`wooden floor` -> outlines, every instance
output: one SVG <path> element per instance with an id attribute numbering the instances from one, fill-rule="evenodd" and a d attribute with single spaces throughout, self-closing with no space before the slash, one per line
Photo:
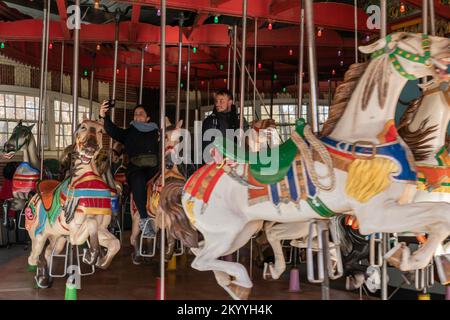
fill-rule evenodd
<path id="1" fill-rule="evenodd" d="M 121 250 L 115 258 L 109 270 L 97 270 L 94 275 L 82 277 L 82 289 L 77 292 L 79 300 L 103 299 L 110 300 L 150 300 L 155 299 L 156 278 L 159 274 L 159 266 L 158 261 L 153 261 L 137 266 L 132 264 L 130 256 L 131 248 L 124 245 Z M 66 278 L 55 278 L 51 289 L 35 289 L 34 274 L 26 271 L 28 252 L 17 246 L 12 249 L 0 248 L 0 256 L 6 256 L 5 250 L 14 250 L 14 256 L 8 258 L 6 262 L 0 263 L 0 299 L 55 300 L 64 299 L 65 285 Z M 182 300 L 204 300 L 230 299 L 226 293 L 216 282 L 212 272 L 200 272 L 192 269 L 186 260 L 192 261 L 192 255 L 185 258 L 177 257 L 177 270 L 167 272 L 167 299 Z M 262 280 L 261 269 L 254 267 L 254 287 L 249 299 L 258 300 L 319 300 L 321 296 L 321 290 L 320 286 L 307 283 L 302 275 L 301 279 L 301 293 L 288 293 L 289 281 L 287 271 L 281 280 L 268 281 Z M 359 299 L 359 295 L 341 290 L 330 289 L 331 299 L 348 300 Z"/>

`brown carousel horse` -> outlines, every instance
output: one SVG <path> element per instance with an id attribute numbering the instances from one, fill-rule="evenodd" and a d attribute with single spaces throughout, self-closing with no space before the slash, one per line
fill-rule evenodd
<path id="1" fill-rule="evenodd" d="M 103 126 L 95 121 L 84 120 L 80 125 L 75 134 L 75 142 L 71 155 L 71 168 L 69 176 L 61 182 L 51 180 L 43 181 L 37 185 L 37 193 L 30 200 L 25 210 L 26 218 L 26 228 L 32 241 L 32 250 L 28 260 L 29 266 L 37 266 L 37 274 L 35 278 L 38 286 L 42 288 L 49 287 L 51 279 L 49 275 L 48 263 L 51 247 L 45 250 L 47 239 L 56 246 L 55 251 L 60 253 L 65 243 L 64 236 L 68 236 L 70 243 L 74 245 L 82 245 L 89 239 L 90 247 L 83 257 L 85 263 L 105 269 L 109 266 L 113 258 L 120 248 L 120 242 L 108 231 L 107 227 L 111 219 L 111 213 L 115 206 L 114 202 L 117 201 L 115 190 L 109 187 L 99 174 L 95 161 L 102 147 L 102 140 Z M 105 247 L 107 252 L 105 256 L 99 246 Z"/>

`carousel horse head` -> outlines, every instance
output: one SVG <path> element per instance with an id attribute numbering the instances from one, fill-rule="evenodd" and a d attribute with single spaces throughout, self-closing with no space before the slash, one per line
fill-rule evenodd
<path id="1" fill-rule="evenodd" d="M 84 120 L 77 129 L 75 133 L 75 141 L 74 150 L 83 164 L 91 163 L 91 160 L 96 158 L 98 153 L 102 148 L 102 136 L 104 132 L 103 126 L 99 123 L 94 121 L 88 120 Z"/>
<path id="2" fill-rule="evenodd" d="M 167 116 L 165 119 L 165 146 L 166 168 L 171 169 L 174 164 L 172 160 L 172 154 L 177 151 L 175 148 L 180 142 L 182 134 L 181 129 L 183 124 L 183 120 L 179 120 L 177 124 L 173 125 Z"/>
<path id="3" fill-rule="evenodd" d="M 371 54 L 373 59 L 382 56 L 393 64 L 394 67 L 401 75 L 409 80 L 430 76 L 437 78 L 448 79 L 447 66 L 450 61 L 450 39 L 446 38 L 413 33 L 400 32 L 391 34 L 384 38 L 380 39 L 372 44 L 359 47 L 360 51 L 366 54 Z"/>
<path id="4" fill-rule="evenodd" d="M 271 119 L 264 119 L 262 120 L 256 120 L 252 122 L 250 126 L 252 130 L 250 133 L 248 142 L 250 150 L 254 152 L 259 151 L 263 148 L 272 147 L 276 145 L 280 144 L 280 138 L 276 129 L 276 124 L 275 120 Z"/>
<path id="5" fill-rule="evenodd" d="M 20 120 L 17 125 L 13 130 L 12 134 L 4 145 L 3 151 L 5 152 L 4 157 L 10 159 L 19 151 L 24 147 L 28 145 L 32 137 L 32 129 L 34 126 L 34 124 L 30 125 L 31 126 L 22 125 L 22 120 Z"/>

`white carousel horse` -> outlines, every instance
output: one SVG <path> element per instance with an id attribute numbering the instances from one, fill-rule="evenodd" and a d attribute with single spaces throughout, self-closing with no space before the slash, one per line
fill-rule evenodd
<path id="1" fill-rule="evenodd" d="M 241 248 L 261 226 L 264 220 L 286 223 L 307 221 L 320 218 L 326 219 L 334 213 L 354 212 L 360 223 L 360 229 L 363 234 L 382 232 L 394 233 L 408 231 L 429 233 L 428 242 L 412 256 L 403 255 L 400 266 L 402 270 L 414 270 L 427 265 L 441 241 L 447 237 L 450 231 L 450 205 L 446 203 L 399 203 L 404 194 L 415 187 L 415 176 L 409 150 L 392 130 L 396 106 L 400 93 L 408 79 L 437 75 L 433 65 L 440 66 L 439 59 L 450 57 L 449 39 L 414 34 L 396 33 L 360 49 L 364 53 L 373 53 L 373 58 L 352 94 L 349 102 L 343 104 L 341 114 L 336 120 L 330 134 L 317 141 L 313 134 L 299 122 L 291 140 L 280 146 L 280 152 L 289 151 L 281 159 L 282 166 L 275 175 L 257 178 L 266 181 L 275 181 L 291 168 L 286 162 L 293 161 L 296 153 L 292 153 L 292 145 L 302 149 L 300 156 L 304 163 L 308 197 L 297 202 L 279 203 L 276 208 L 269 200 L 250 206 L 247 195 L 250 188 L 233 177 L 247 168 L 255 175 L 262 173 L 262 164 L 239 164 L 237 169 L 227 168 L 226 160 L 220 167 L 226 169 L 227 173 L 219 176 L 206 200 L 202 194 L 194 194 L 190 179 L 186 185 L 182 200 L 184 210 L 193 226 L 204 235 L 204 240 L 194 252 L 196 257 L 191 266 L 200 271 L 212 270 L 219 284 L 235 299 L 248 297 L 252 284 L 245 267 L 238 263 L 218 259 Z M 311 152 L 302 138 L 306 139 L 321 156 L 320 161 L 313 161 Z M 338 165 L 330 156 L 330 152 L 343 158 Z M 204 176 L 206 168 L 202 168 L 193 177 Z M 223 149 L 220 140 L 216 138 L 214 146 Z M 237 159 L 233 154 L 224 150 L 226 156 Z"/>
<path id="2" fill-rule="evenodd" d="M 103 126 L 95 121 L 84 120 L 80 125 L 75 134 L 75 146 L 72 153 L 73 163 L 70 177 L 60 183 L 53 180 L 43 181 L 37 185 L 38 193 L 31 198 L 25 210 L 26 220 L 26 227 L 32 242 L 32 250 L 28 259 L 28 265 L 37 267 L 36 283 L 39 287 L 44 288 L 49 287 L 50 281 L 48 266 L 50 250 L 43 253 L 47 239 L 57 246 L 56 252 L 60 252 L 65 243 L 63 236 L 69 236 L 70 243 L 74 245 L 83 245 L 89 238 L 91 246 L 83 258 L 84 262 L 104 269 L 109 266 L 113 258 L 120 248 L 120 242 L 107 230 L 111 217 L 112 203 L 115 198 L 115 190 L 111 189 L 98 174 L 94 160 L 102 146 L 102 140 Z M 107 248 L 107 252 L 104 256 L 100 246 Z"/>
<path id="3" fill-rule="evenodd" d="M 403 139 L 408 145 L 413 153 L 416 162 L 418 175 L 416 195 L 413 202 L 450 202 L 450 157 L 448 147 L 446 142 L 448 125 L 450 120 L 450 91 L 448 82 L 432 81 L 424 86 L 423 95 L 414 101 L 408 109 L 400 124 L 399 133 Z M 437 258 L 443 262 L 437 263 L 441 283 L 449 285 L 450 281 L 450 241 L 445 246 L 439 245 L 436 252 Z M 397 257 L 390 255 L 387 261 L 398 268 L 400 262 Z M 398 247 L 404 248 L 403 252 L 409 255 L 409 248 L 403 243 L 399 243 Z"/>

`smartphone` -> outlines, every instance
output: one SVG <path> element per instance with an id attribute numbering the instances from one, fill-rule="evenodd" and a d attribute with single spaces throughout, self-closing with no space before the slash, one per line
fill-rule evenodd
<path id="1" fill-rule="evenodd" d="M 108 102 L 108 108 L 110 109 L 115 107 L 115 100 L 111 99 L 109 99 Z"/>

